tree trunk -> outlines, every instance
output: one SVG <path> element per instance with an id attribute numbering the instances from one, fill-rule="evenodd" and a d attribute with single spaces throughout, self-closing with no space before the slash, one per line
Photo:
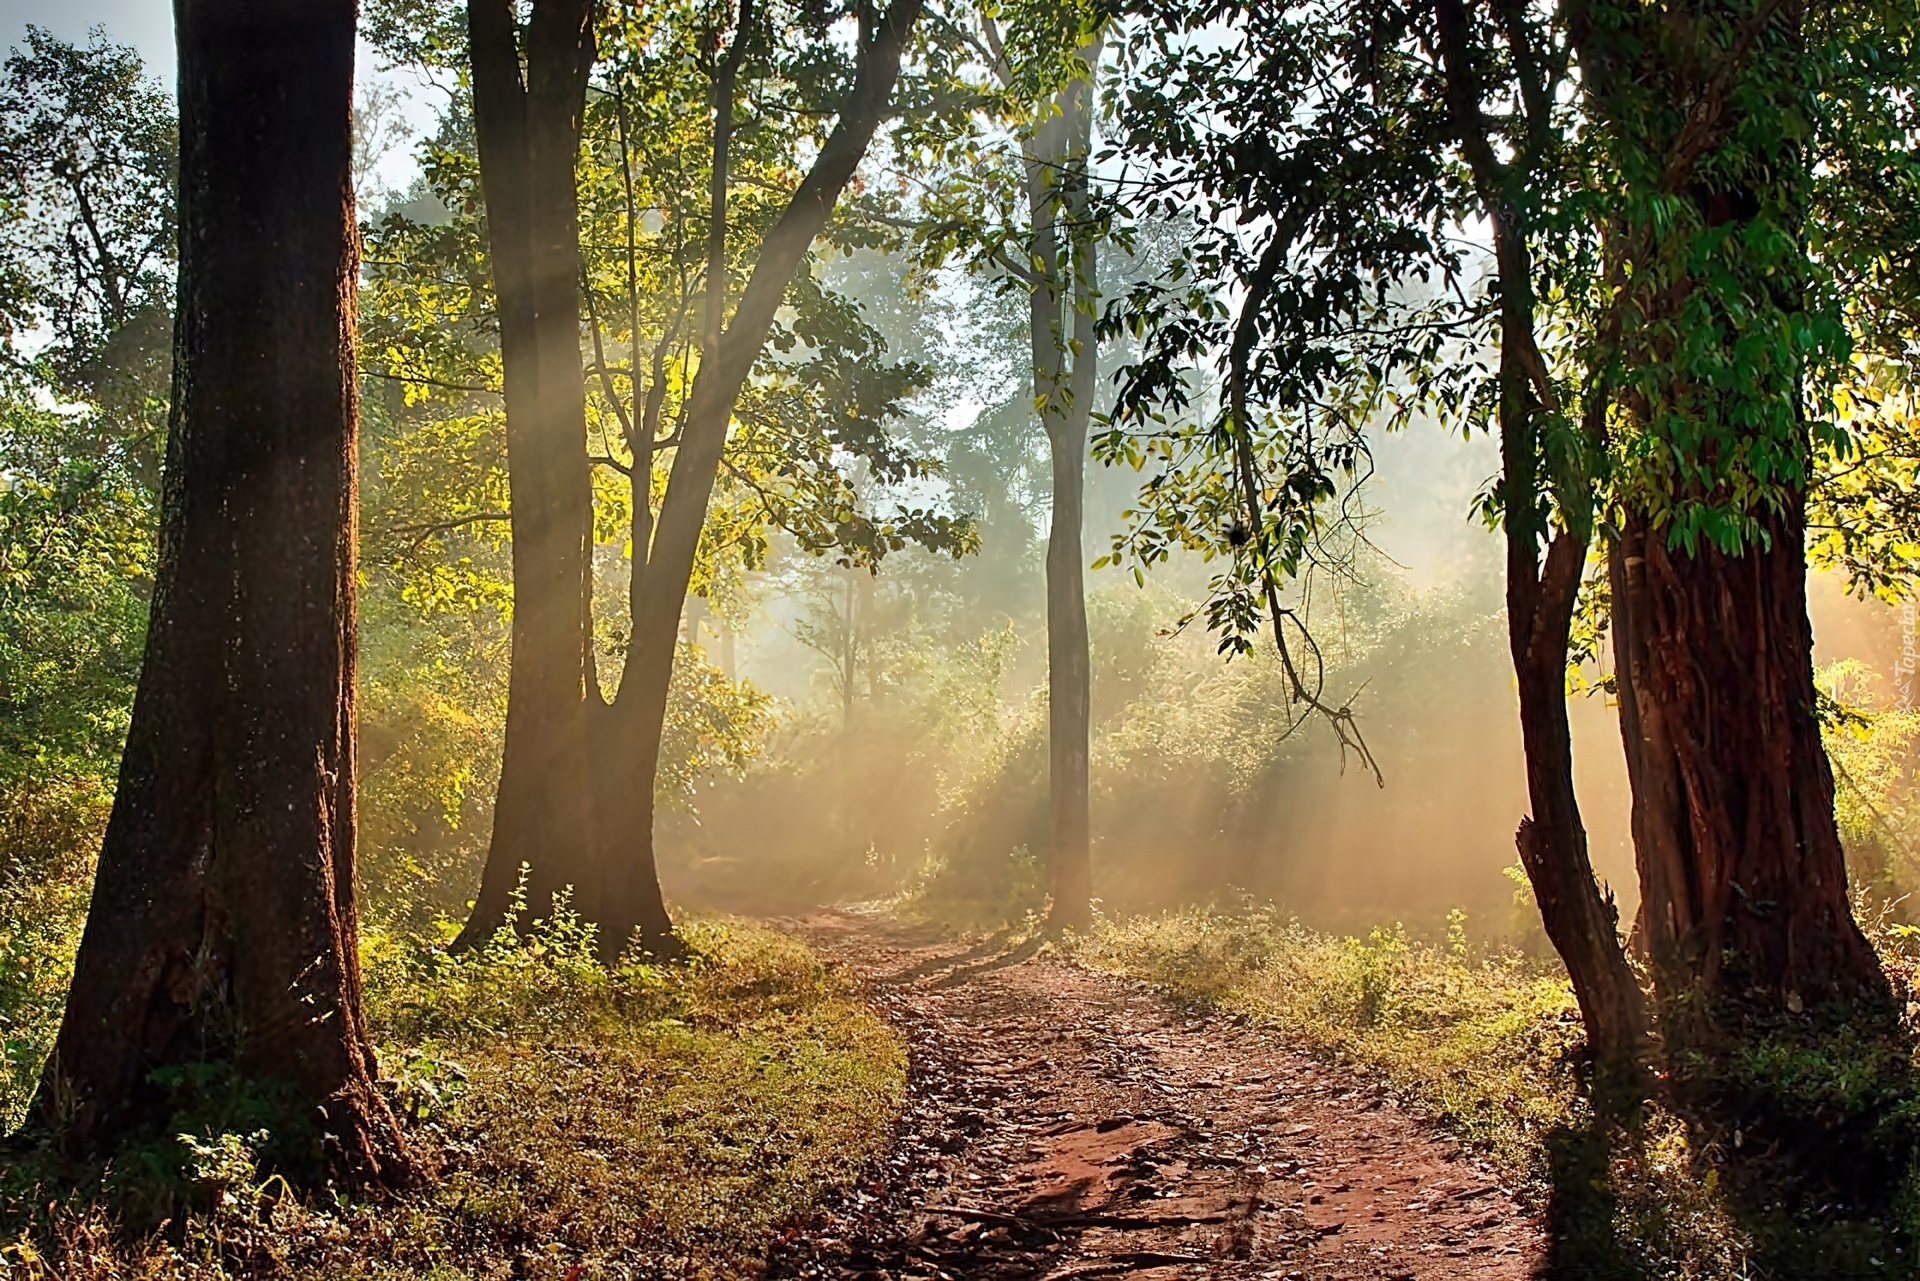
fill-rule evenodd
<path id="1" fill-rule="evenodd" d="M 1707 1024 L 1682 1012 L 1711 1016 L 1703 997 L 1796 1005 L 1829 998 L 1886 1000 L 1889 991 L 1877 958 L 1852 918 L 1843 853 L 1835 824 L 1833 779 L 1815 714 L 1811 629 L 1806 612 L 1803 514 L 1798 506 L 1766 521 L 1767 543 L 1732 556 L 1706 548 L 1690 558 L 1634 517 L 1624 527 L 1614 558 L 1616 648 L 1622 725 L 1634 795 L 1634 833 L 1643 891 L 1640 929 L 1673 1040 L 1684 1043 L 1705 1033 Z"/>
<path id="2" fill-rule="evenodd" d="M 1085 932 L 1091 925 L 1089 758 L 1090 732 L 1090 657 L 1085 599 L 1083 542 L 1085 466 L 1097 366 L 1097 343 L 1091 311 L 1096 273 L 1096 250 L 1088 231 L 1087 163 L 1091 148 L 1092 79 L 1102 44 L 1097 40 L 1078 53 L 1088 72 L 1059 94 L 1059 115 L 1038 130 L 1026 157 L 1026 180 L 1040 281 L 1030 294 L 1030 337 L 1034 368 L 1034 392 L 1050 448 L 1052 497 L 1047 557 L 1049 789 L 1052 835 L 1049 929 Z"/>
<path id="3" fill-rule="evenodd" d="M 1638 1086 L 1648 1046 L 1645 1002 L 1618 941 L 1616 908 L 1598 888 L 1574 785 L 1566 687 L 1568 635 L 1587 543 L 1563 530 L 1550 543 L 1543 567 L 1538 562 L 1533 533 L 1517 533 L 1509 508 L 1507 595 L 1510 645 L 1517 678 L 1530 813 L 1519 825 L 1515 840 L 1549 938 L 1568 970 L 1603 1085 L 1631 1094 Z"/>
<path id="4" fill-rule="evenodd" d="M 1435 0 L 1435 26 L 1444 62 L 1448 106 L 1493 234 L 1499 305 L 1499 403 L 1502 521 L 1506 537 L 1508 630 L 1518 689 L 1531 814 L 1517 828 L 1516 843 L 1548 936 L 1569 972 L 1604 1097 L 1639 1096 L 1648 1046 L 1644 999 L 1617 937 L 1617 912 L 1596 881 L 1574 785 L 1566 687 L 1569 632 L 1591 535 L 1594 496 L 1585 481 L 1557 485 L 1547 470 L 1541 419 L 1560 409 L 1535 334 L 1534 260 L 1518 197 L 1541 158 L 1526 151 L 1505 162 L 1494 151 L 1475 65 L 1467 9 L 1461 0 Z M 1580 430 L 1597 447 L 1606 422 L 1607 387 L 1592 385 Z M 1541 499 L 1552 496 L 1561 528 L 1551 529 L 1541 517 Z"/>
<path id="5" fill-rule="evenodd" d="M 660 955 L 678 950 L 657 877 L 653 842 L 654 786 L 682 608 L 737 397 L 759 357 L 789 284 L 861 161 L 891 98 L 908 38 L 924 0 L 897 0 L 862 25 L 854 84 L 816 161 L 764 241 L 735 313 L 697 373 L 635 604 L 629 652 L 610 717 L 606 764 L 595 815 L 603 889 L 599 900 L 602 954 L 616 958 L 638 931 L 641 947 Z"/>
<path id="6" fill-rule="evenodd" d="M 471 0 L 468 11 L 475 120 L 500 330 L 511 500 L 514 607 L 506 735 L 491 843 L 480 890 L 457 947 L 480 943 L 502 924 L 524 874 L 527 917 L 548 916 L 554 894 L 574 886 L 577 908 L 590 918 L 595 914 L 588 713 L 591 629 L 591 497 L 579 331 L 578 210 L 575 173 L 586 84 L 594 56 L 591 0 L 536 0 L 525 33 L 525 78 L 509 0 Z"/>
<path id="7" fill-rule="evenodd" d="M 1833 812 L 1834 782 L 1818 726 L 1806 592 L 1805 491 L 1789 486 L 1774 510 L 1765 497 L 1741 500 L 1727 481 L 1706 495 L 1689 488 L 1688 470 L 1752 445 L 1760 480 L 1809 467 L 1812 450 L 1800 405 L 1803 355 L 1767 346 L 1738 362 L 1748 381 L 1726 386 L 1696 376 L 1672 337 L 1677 327 L 1734 351 L 1807 325 L 1801 273 L 1769 259 L 1745 265 L 1758 272 L 1752 294 L 1717 303 L 1707 328 L 1680 315 L 1717 284 L 1688 274 L 1696 252 L 1671 236 L 1731 233 L 1728 244 L 1799 238 L 1798 213 L 1811 177 L 1795 135 L 1748 135 L 1749 155 L 1727 152 L 1741 112 L 1799 112 L 1814 92 L 1814 70 L 1803 63 L 1802 4 L 1791 2 L 1761 9 L 1716 1 L 1695 5 L 1684 25 L 1649 10 L 1663 38 L 1645 41 L 1646 27 L 1582 31 L 1582 58 L 1631 88 L 1620 100 L 1600 95 L 1604 126 L 1647 154 L 1665 157 L 1662 188 L 1692 206 L 1693 224 L 1629 226 L 1619 252 L 1650 281 L 1624 303 L 1640 320 L 1622 359 L 1667 384 L 1657 404 L 1628 402 L 1643 426 L 1665 414 L 1687 423 L 1665 446 L 1679 457 L 1651 491 L 1671 484 L 1682 500 L 1746 505 L 1759 528 L 1733 556 L 1706 543 L 1693 555 L 1669 543 L 1670 525 L 1631 496 L 1610 558 L 1621 725 L 1634 798 L 1633 827 L 1643 898 L 1637 934 L 1651 965 L 1669 1048 L 1710 1041 L 1720 1007 L 1751 1003 L 1797 1010 L 1822 999 L 1887 1001 L 1886 977 L 1851 915 L 1844 859 Z M 1642 108 L 1648 93 L 1690 109 L 1651 114 Z M 1739 32 L 1731 49 L 1701 33 Z"/>
<path id="8" fill-rule="evenodd" d="M 351 0 L 179 0 L 176 9 L 181 133 L 180 256 L 174 390 L 164 485 L 160 558 L 145 661 L 68 1007 L 37 1101 L 39 1118 L 77 1149 L 181 1125 L 159 1070 L 178 1065 L 230 1064 L 253 1097 L 285 1099 L 274 1155 L 288 1172 L 393 1184 L 413 1169 L 393 1118 L 375 1088 L 375 1063 L 362 1020 L 354 893 L 356 374 L 353 348 L 356 239 L 349 174 L 355 11 Z"/>

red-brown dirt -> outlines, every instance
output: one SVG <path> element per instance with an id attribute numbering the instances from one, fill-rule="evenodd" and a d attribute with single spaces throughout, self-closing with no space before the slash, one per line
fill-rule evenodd
<path id="1" fill-rule="evenodd" d="M 865 980 L 873 1000 L 910 1040 L 909 1101 L 896 1143 L 872 1177 L 813 1222 L 793 1230 L 769 1258 L 769 1275 L 784 1277 L 931 1278 L 1254 1277 L 1308 1281 L 1356 1278 L 1515 1279 L 1538 1276 L 1546 1251 L 1542 1225 L 1488 1169 L 1373 1083 L 1289 1046 L 1271 1032 L 1178 1008 L 1147 988 L 1073 966 L 1033 946 L 1013 950 L 949 940 L 881 918 L 823 911 L 787 925 Z"/>

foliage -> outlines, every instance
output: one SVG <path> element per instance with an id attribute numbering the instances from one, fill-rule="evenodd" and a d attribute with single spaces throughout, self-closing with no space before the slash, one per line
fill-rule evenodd
<path id="1" fill-rule="evenodd" d="M 1390 380 L 1411 363 L 1442 373 L 1441 357 L 1481 320 L 1477 307 L 1456 319 L 1420 286 L 1455 288 L 1460 251 L 1446 240 L 1444 222 L 1458 207 L 1437 184 L 1436 126 L 1418 82 L 1419 62 L 1376 37 L 1396 28 L 1330 3 L 1286 9 L 1199 4 L 1179 9 L 1170 23 L 1143 19 L 1126 26 L 1120 43 L 1129 85 L 1114 128 L 1133 170 L 1115 197 L 1173 230 L 1178 246 L 1158 277 L 1139 281 L 1108 305 L 1102 330 L 1136 337 L 1141 354 L 1121 370 L 1116 404 L 1095 455 L 1148 473 L 1127 529 L 1114 537 L 1110 562 L 1151 566 L 1182 550 L 1227 564 L 1212 580 L 1204 611 L 1225 652 L 1247 653 L 1264 621 L 1279 629 L 1284 612 L 1274 593 L 1312 564 L 1343 566 L 1346 552 L 1327 533 L 1344 515 L 1338 502 L 1372 469 L 1362 429 L 1384 405 L 1399 423 L 1413 407 Z M 1214 39 L 1211 23 L 1231 17 L 1240 32 L 1233 40 Z M 1186 108 L 1196 100 L 1211 103 L 1219 119 L 1201 120 Z M 1454 361 L 1450 388 L 1472 373 L 1472 364 Z M 1411 191 L 1418 208 L 1405 216 L 1395 202 Z"/>
<path id="2" fill-rule="evenodd" d="M 1916 745 L 1920 745 L 1920 712 L 1879 706 L 1876 676 L 1859 660 L 1841 660 L 1816 672 L 1822 702 L 1824 739 L 1835 777 L 1836 818 L 1846 848 L 1850 875 L 1856 883 L 1869 886 L 1885 901 L 1898 902 L 1920 885 L 1920 799 L 1920 784 L 1912 765 Z"/>
<path id="3" fill-rule="evenodd" d="M 109 774 L 117 757 L 144 639 L 160 444 L 166 409 L 173 243 L 174 123 L 167 95 L 145 77 L 138 55 L 96 31 L 83 49 L 29 26 L 25 46 L 10 53 L 0 87 L 0 334 L 7 366 L 0 378 L 0 787 L 12 791 L 30 771 L 41 780 Z"/>
<path id="4" fill-rule="evenodd" d="M 629 963 L 610 972 L 595 961 L 589 931 L 562 911 L 519 937 L 506 934 L 459 958 L 405 936 L 372 930 L 365 939 L 369 1021 L 412 1140 L 438 1168 L 437 1181 L 380 1204 L 294 1200 L 260 1160 L 270 1136 L 238 1131 L 183 1134 L 171 1158 L 180 1185 L 197 1190 L 198 1205 L 152 1236 L 118 1232 L 113 1200 L 83 1187 L 57 1196 L 26 1161 L 0 1176 L 0 1260 L 24 1277 L 461 1277 L 603 1275 L 657 1268 L 697 1276 L 740 1275 L 757 1261 L 781 1225 L 803 1216 L 825 1190 L 851 1178 L 889 1135 L 904 1092 L 904 1050 L 898 1038 L 854 999 L 847 982 L 796 941 L 741 922 L 709 919 L 685 924 L 690 962 L 674 969 Z"/>
<path id="5" fill-rule="evenodd" d="M 579 165 L 589 454 L 595 466 L 595 540 L 621 560 L 643 559 L 700 359 L 711 157 L 708 110 L 716 68 L 703 7 L 689 4 L 604 13 Z M 375 550 L 408 575 L 448 579 L 470 598 L 488 592 L 486 568 L 465 553 L 474 541 L 497 548 L 506 534 L 499 369 L 482 197 L 461 67 L 465 36 L 446 5 L 390 4 L 374 14 L 373 31 L 389 57 L 452 80 L 449 108 L 421 151 L 426 188 L 369 226 L 364 362 L 370 373 L 405 388 L 401 435 L 413 478 L 375 523 L 395 536 Z M 960 554 L 976 543 L 967 519 L 924 506 L 875 511 L 858 483 L 870 477 L 875 493 L 930 475 L 936 462 L 897 441 L 888 426 L 927 379 L 922 365 L 888 358 L 886 341 L 824 277 L 834 255 L 887 239 L 855 210 L 836 219 L 800 274 L 737 406 L 691 587 L 723 609 L 740 571 L 762 566 L 773 532 L 785 531 L 805 550 L 868 565 L 912 543 Z M 845 72 L 837 45 L 813 39 L 833 17 L 806 7 L 761 6 L 741 67 L 742 93 L 759 114 L 730 146 L 726 239 L 729 297 L 739 297 L 760 244 L 824 135 L 827 103 Z M 624 618 L 627 575 L 604 574 L 602 616 Z"/>
<path id="6" fill-rule="evenodd" d="M 133 473 L 127 450 L 88 413 L 36 409 L 18 386 L 0 390 L 0 783 L 19 782 L 24 775 L 107 774 L 116 762 L 143 648 L 151 568 L 152 494 Z"/>
<path id="7" fill-rule="evenodd" d="M 93 863 L 111 806 L 111 790 L 98 778 L 56 778 L 11 782 L 0 796 L 0 1134 L 10 1133 L 24 1119 L 63 1010 L 91 888 Z"/>

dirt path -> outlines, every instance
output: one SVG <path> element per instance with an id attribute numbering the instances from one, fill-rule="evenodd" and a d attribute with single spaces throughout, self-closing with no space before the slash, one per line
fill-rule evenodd
<path id="1" fill-rule="evenodd" d="M 875 1001 L 911 1039 L 910 1096 L 898 1143 L 871 1180 L 772 1252 L 769 1276 L 886 1279 L 1177 1277 L 1516 1279 L 1534 1276 L 1546 1251 L 1540 1224 L 1482 1167 L 1375 1087 L 1290 1049 L 1266 1033 L 1179 1011 L 1149 990 L 1040 956 L 947 942 L 882 919 L 826 911 L 787 925 L 867 979 Z"/>

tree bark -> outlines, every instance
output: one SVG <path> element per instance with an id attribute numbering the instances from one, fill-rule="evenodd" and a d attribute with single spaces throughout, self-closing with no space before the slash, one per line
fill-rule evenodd
<path id="1" fill-rule="evenodd" d="M 475 121 L 500 331 L 511 499 L 514 610 L 506 735 L 491 843 L 478 897 L 456 946 L 480 943 L 502 925 L 524 874 L 527 917 L 549 916 L 554 895 L 572 886 L 578 911 L 595 915 L 588 700 L 598 698 L 591 665 L 591 490 L 580 345 L 578 206 L 575 174 L 587 80 L 594 58 L 591 0 L 535 0 L 526 29 L 524 77 L 519 35 L 509 0 L 471 0 L 468 10 Z"/>
<path id="2" fill-rule="evenodd" d="M 749 281 L 727 326 L 696 375 L 634 608 L 631 646 L 608 722 L 608 764 L 596 806 L 597 859 L 605 884 L 599 900 L 602 954 L 615 958 L 637 933 L 643 949 L 669 955 L 677 948 L 658 881 L 653 846 L 654 784 L 672 676 L 679 622 L 702 529 L 737 398 L 759 356 L 790 283 L 860 162 L 887 109 L 909 37 L 924 0 L 895 0 L 887 9 L 862 22 L 854 83 L 813 166 L 762 243 Z"/>
<path id="3" fill-rule="evenodd" d="M 1645 1001 L 1618 940 L 1616 911 L 1597 885 L 1574 785 L 1566 687 L 1569 631 L 1590 538 L 1594 495 L 1571 485 L 1554 492 L 1562 527 L 1550 530 L 1540 517 L 1540 501 L 1552 478 L 1544 475 L 1541 419 L 1555 396 L 1537 345 L 1532 251 L 1518 209 L 1534 155 L 1527 151 L 1504 163 L 1494 152 L 1473 57 L 1467 13 L 1461 0 L 1435 0 L 1436 29 L 1443 58 L 1447 103 L 1493 233 L 1499 292 L 1499 407 L 1502 513 L 1507 545 L 1507 609 L 1510 649 L 1517 677 L 1530 810 L 1517 829 L 1516 844 L 1549 937 L 1569 973 L 1605 1093 L 1638 1096 L 1648 1047 Z M 1593 386 L 1583 430 L 1596 442 L 1605 422 L 1606 388 Z M 1531 112 L 1545 95 L 1522 85 Z M 1541 135 L 1550 125 L 1539 118 L 1531 132 Z"/>
<path id="4" fill-rule="evenodd" d="M 285 1102 L 277 1153 L 288 1173 L 394 1184 L 413 1170 L 393 1117 L 375 1089 L 375 1064 L 362 1019 L 354 895 L 356 375 L 353 346 L 356 239 L 349 174 L 355 8 L 350 0 L 177 0 L 181 140 L 180 257 L 174 388 L 163 493 L 160 556 L 147 648 L 116 794 L 65 1018 L 39 1092 L 38 1116 L 72 1148 L 88 1151 L 179 1123 L 159 1070 L 178 1065 L 230 1064 L 240 1087 Z"/>
<path id="5" fill-rule="evenodd" d="M 1651 964 L 1669 1048 L 1708 1042 L 1723 1007 L 1753 1002 L 1796 1010 L 1821 999 L 1888 1001 L 1887 979 L 1851 914 L 1844 858 L 1834 817 L 1834 783 L 1818 725 L 1806 601 L 1805 492 L 1795 485 L 1780 500 L 1754 499 L 1757 530 L 1737 555 L 1703 544 L 1694 555 L 1670 543 L 1669 529 L 1642 500 L 1630 497 L 1610 556 L 1621 727 L 1633 793 L 1633 831 L 1643 896 L 1636 938 Z M 1774 235 L 1800 230 L 1746 187 L 1757 182 L 1793 202 L 1810 178 L 1791 138 L 1761 140 L 1749 156 L 1723 153 L 1741 110 L 1800 110 L 1803 6 L 1791 0 L 1773 7 L 1700 3 L 1685 25 L 1658 18 L 1668 38 L 1646 42 L 1637 30 L 1580 29 L 1582 61 L 1633 87 L 1628 102 L 1597 95 L 1603 126 L 1664 162 L 1662 188 L 1692 205 L 1699 231 L 1772 217 Z M 1796 417 L 1772 444 L 1773 468 L 1809 466 L 1812 448 L 1800 410 L 1801 371 L 1787 362 L 1743 361 L 1757 385 L 1716 390 L 1675 369 L 1671 334 L 1678 316 L 1709 285 L 1680 272 L 1626 301 L 1642 320 L 1625 358 L 1670 380 L 1668 403 L 1729 424 L 1750 423 L 1757 403 L 1790 408 Z M 1642 263 L 1684 260 L 1648 225 L 1618 243 Z M 1804 308 L 1796 272 L 1768 269 L 1766 286 L 1784 316 Z M 1726 313 L 1716 321 L 1715 340 L 1736 345 L 1752 330 L 1750 318 Z M 1640 96 L 1649 92 L 1690 109 L 1661 116 L 1642 111 Z M 1704 431 L 1687 466 L 1730 446 Z M 1731 497 L 1692 492 L 1680 485 L 1683 499 L 1734 503 Z M 1734 32 L 1731 46 L 1700 39 L 1706 31 Z M 1739 106 L 1758 89 L 1774 97 L 1772 104 Z M 1776 60 L 1756 74 L 1749 63 L 1759 56 Z"/>
<path id="6" fill-rule="evenodd" d="M 1091 152 L 1092 80 L 1102 44 L 1098 39 L 1077 54 L 1087 71 L 1057 96 L 1058 113 L 1039 127 L 1025 149 L 1025 182 L 1034 241 L 1031 257 L 1036 278 L 1028 297 L 1034 395 L 1050 448 L 1052 495 L 1046 566 L 1048 660 L 1048 735 L 1051 847 L 1049 929 L 1083 931 L 1091 926 L 1089 759 L 1090 729 L 1090 663 L 1084 580 L 1084 489 L 1089 425 L 1097 371 L 1097 344 L 1091 307 L 1097 267 L 1096 250 L 1086 226 L 1089 211 L 1087 162 Z"/>
<path id="7" fill-rule="evenodd" d="M 1616 647 L 1622 729 L 1634 792 L 1634 834 L 1643 892 L 1640 929 L 1673 1042 L 1698 1040 L 1711 1016 L 1705 997 L 1742 1001 L 1761 994 L 1767 1004 L 1889 998 L 1885 974 L 1851 914 L 1844 858 L 1834 817 L 1834 782 L 1815 714 L 1811 629 L 1806 612 L 1803 513 L 1798 505 L 1766 521 L 1767 543 L 1733 556 L 1707 549 L 1689 557 L 1630 516 L 1614 556 Z"/>

